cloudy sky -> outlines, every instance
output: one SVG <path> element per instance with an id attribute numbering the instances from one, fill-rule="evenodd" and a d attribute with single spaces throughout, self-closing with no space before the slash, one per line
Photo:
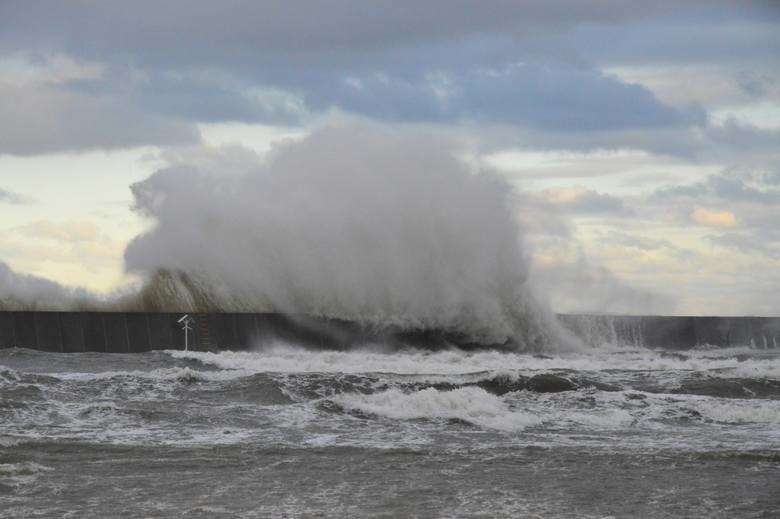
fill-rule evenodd
<path id="1" fill-rule="evenodd" d="M 300 139 L 320 127 L 360 123 L 445 136 L 460 143 L 462 160 L 496 171 L 516 188 L 515 210 L 533 250 L 533 280 L 558 311 L 648 312 L 669 314 L 780 315 L 780 6 L 774 1 L 608 1 L 430 0 L 406 3 L 380 0 L 284 1 L 21 1 L 0 1 L 0 261 L 17 271 L 104 293 L 132 281 L 124 272 L 124 250 L 130 240 L 153 224 L 133 210 L 130 186 L 178 159 L 223 146 L 241 146 L 262 153 L 286 139 Z"/>

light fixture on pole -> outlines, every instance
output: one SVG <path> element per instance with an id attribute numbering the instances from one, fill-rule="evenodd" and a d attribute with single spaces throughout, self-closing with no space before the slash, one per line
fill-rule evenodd
<path id="1" fill-rule="evenodd" d="M 184 350 L 188 352 L 188 335 L 190 330 L 192 330 L 190 324 L 195 320 L 189 314 L 185 314 L 176 322 L 182 324 L 182 329 L 184 332 L 185 342 L 185 346 Z"/>

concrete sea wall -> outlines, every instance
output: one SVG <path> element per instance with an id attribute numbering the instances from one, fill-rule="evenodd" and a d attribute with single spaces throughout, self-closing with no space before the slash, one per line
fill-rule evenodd
<path id="1" fill-rule="evenodd" d="M 56 352 L 88 352 L 131 353 L 155 350 L 184 348 L 184 332 L 177 321 L 183 314 L 176 313 L 72 312 L 21 312 L 0 312 L 0 348 L 16 347 Z M 326 342 L 334 340 L 331 335 L 322 333 L 315 327 L 292 317 L 279 314 L 234 314 L 222 313 L 193 315 L 195 320 L 189 333 L 189 347 L 195 350 L 246 349 L 256 342 L 268 339 L 297 340 L 324 346 L 331 346 Z M 315 323 L 323 327 L 324 323 Z"/>
<path id="2" fill-rule="evenodd" d="M 174 313 L 48 312 L 0 312 L 0 348 L 18 347 L 56 352 L 95 352 L 126 353 L 165 349 L 184 349 L 184 333 L 177 321 L 182 314 Z M 316 347 L 345 348 L 360 342 L 395 342 L 436 348 L 456 344 L 463 347 L 479 347 L 454 334 L 436 331 L 406 331 L 368 327 L 345 321 L 268 313 L 254 314 L 249 313 L 237 314 L 196 314 L 189 337 L 190 348 L 197 350 L 246 349 L 259 342 L 277 339 Z M 766 317 L 684 317 L 560 315 L 562 323 L 586 342 L 596 344 L 605 342 L 641 345 L 653 348 L 683 350 L 706 344 L 721 347 L 747 345 L 759 348 L 780 348 L 780 318 Z"/>
<path id="3" fill-rule="evenodd" d="M 749 346 L 757 348 L 780 348 L 780 317 L 723 317 L 701 316 L 626 316 L 558 315 L 563 324 L 586 342 L 592 344 L 604 343 L 625 344 L 675 350 L 684 350 L 707 345 L 719 347 Z"/>

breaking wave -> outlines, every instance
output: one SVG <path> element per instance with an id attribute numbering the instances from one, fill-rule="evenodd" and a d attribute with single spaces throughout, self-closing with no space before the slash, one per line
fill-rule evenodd
<path id="1" fill-rule="evenodd" d="M 227 312 L 268 312 L 340 319 L 378 328 L 445 331 L 463 336 L 466 342 L 530 349 L 574 349 L 580 344 L 534 294 L 529 281 L 530 254 L 515 213 L 518 200 L 507 182 L 491 171 L 476 168 L 457 158 L 455 143 L 420 132 L 368 125 L 322 128 L 302 140 L 283 143 L 262 157 L 240 147 L 201 150 L 170 159 L 170 165 L 132 186 L 136 211 L 153 223 L 149 231 L 133 239 L 124 253 L 126 271 L 144 280 L 138 288 L 102 298 L 35 277 L 19 275 L 0 262 L 0 308 L 13 309 Z"/>
<path id="2" fill-rule="evenodd" d="M 393 326 L 405 329 L 431 329 L 461 332 L 475 342 L 498 344 L 512 341 L 522 348 L 573 347 L 576 341 L 560 327 L 551 311 L 534 296 L 528 282 L 529 254 L 511 206 L 512 189 L 497 176 L 485 171 L 474 171 L 455 157 L 450 143 L 420 135 L 366 126 L 322 129 L 303 140 L 281 145 L 264 160 L 243 150 L 223 149 L 208 158 L 180 162 L 133 186 L 137 210 L 155 222 L 155 227 L 129 244 L 125 254 L 127 269 L 150 280 L 139 301 L 145 307 L 221 311 L 272 311 L 351 320 L 380 327 Z"/>
<path id="3" fill-rule="evenodd" d="M 332 401 L 349 411 L 355 411 L 395 419 L 453 419 L 493 429 L 512 431 L 520 430 L 526 427 L 540 424 L 541 420 L 537 416 L 512 410 L 500 398 L 477 387 L 466 387 L 442 391 L 434 388 L 428 388 L 415 392 L 405 393 L 398 389 L 392 389 L 379 393 L 369 395 L 349 393 L 333 396 Z"/>

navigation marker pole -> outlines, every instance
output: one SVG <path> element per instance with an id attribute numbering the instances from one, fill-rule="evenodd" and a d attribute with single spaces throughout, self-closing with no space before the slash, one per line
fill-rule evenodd
<path id="1" fill-rule="evenodd" d="M 185 347 L 184 351 L 188 351 L 188 332 L 193 329 L 189 326 L 194 320 L 189 314 L 185 314 L 176 322 L 182 324 L 182 330 L 184 331 L 185 341 Z"/>

